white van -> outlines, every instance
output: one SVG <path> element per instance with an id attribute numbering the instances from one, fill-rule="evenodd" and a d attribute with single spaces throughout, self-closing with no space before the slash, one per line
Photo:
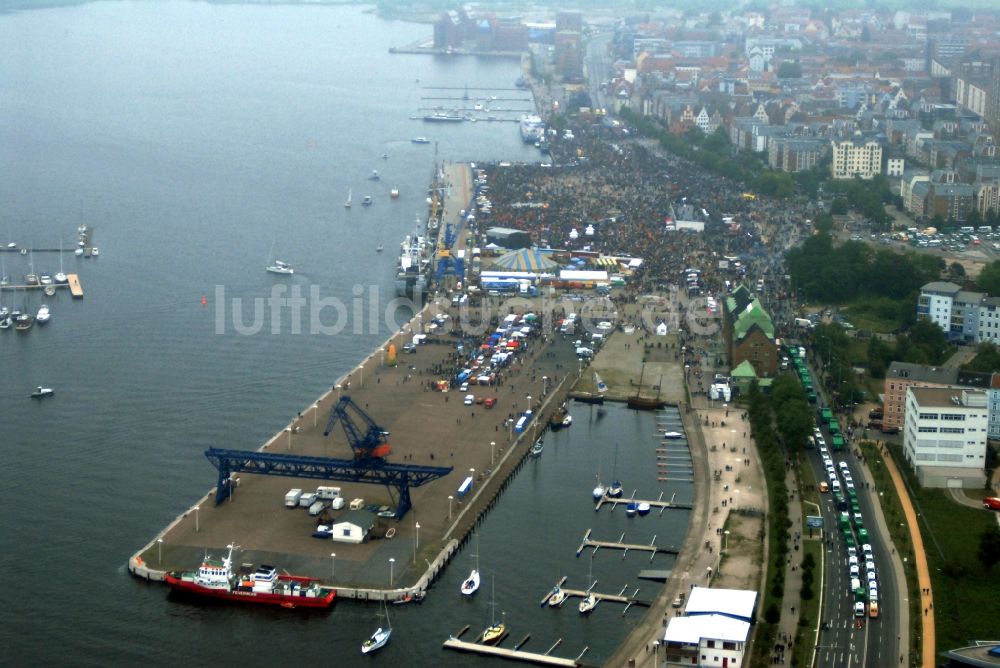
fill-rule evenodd
<path id="1" fill-rule="evenodd" d="M 297 488 L 293 488 L 286 493 L 285 498 L 285 506 L 291 508 L 298 507 L 299 501 L 302 495 L 302 490 Z"/>
<path id="2" fill-rule="evenodd" d="M 299 506 L 308 508 L 309 507 L 318 500 L 317 494 L 312 492 L 308 492 L 302 494 L 299 500 Z"/>
<path id="3" fill-rule="evenodd" d="M 329 500 L 340 498 L 341 494 L 341 487 L 322 486 L 318 486 L 316 492 L 318 499 Z"/>

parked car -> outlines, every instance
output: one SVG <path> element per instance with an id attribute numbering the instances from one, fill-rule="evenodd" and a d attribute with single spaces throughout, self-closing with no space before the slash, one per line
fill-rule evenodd
<path id="1" fill-rule="evenodd" d="M 463 404 L 468 406 L 473 405 L 475 402 L 475 396 L 471 394 L 469 394 L 465 396 Z"/>

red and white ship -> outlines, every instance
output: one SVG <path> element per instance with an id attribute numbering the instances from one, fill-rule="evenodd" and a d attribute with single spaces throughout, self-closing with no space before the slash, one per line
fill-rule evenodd
<path id="1" fill-rule="evenodd" d="M 232 557 L 235 546 L 230 543 L 228 556 L 220 560 L 207 557 L 197 572 L 168 572 L 165 576 L 165 581 L 172 589 L 190 594 L 233 601 L 278 605 L 290 608 L 296 607 L 325 608 L 331 605 L 336 595 L 335 589 L 321 585 L 317 580 L 305 576 L 279 575 L 275 566 L 262 565 L 252 572 L 248 569 L 235 572 L 232 567 Z"/>

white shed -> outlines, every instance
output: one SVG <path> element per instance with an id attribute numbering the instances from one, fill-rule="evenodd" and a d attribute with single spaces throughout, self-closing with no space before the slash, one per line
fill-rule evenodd
<path id="1" fill-rule="evenodd" d="M 355 543 L 361 543 L 366 539 L 374 524 L 374 516 L 371 512 L 360 510 L 348 512 L 338 521 L 331 525 L 331 539 L 336 542 Z"/>
<path id="2" fill-rule="evenodd" d="M 660 322 L 656 327 L 656 335 L 663 336 L 667 335 L 668 331 L 668 325 L 664 322 Z"/>

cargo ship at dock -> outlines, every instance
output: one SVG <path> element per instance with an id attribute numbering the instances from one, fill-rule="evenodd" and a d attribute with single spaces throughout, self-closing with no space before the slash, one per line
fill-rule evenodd
<path id="1" fill-rule="evenodd" d="M 229 553 L 222 560 L 206 557 L 197 572 L 167 572 L 164 579 L 172 590 L 194 596 L 238 602 L 277 605 L 288 608 L 304 607 L 309 608 L 326 608 L 331 605 L 336 595 L 335 589 L 321 585 L 313 578 L 278 573 L 274 566 L 262 565 L 252 572 L 248 569 L 235 572 L 232 567 L 233 545 L 228 545 Z"/>

